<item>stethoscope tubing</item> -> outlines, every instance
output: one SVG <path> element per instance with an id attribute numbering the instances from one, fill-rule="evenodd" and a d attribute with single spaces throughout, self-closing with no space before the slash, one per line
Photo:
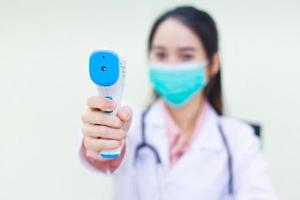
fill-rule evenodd
<path id="1" fill-rule="evenodd" d="M 151 108 L 150 104 L 143 112 L 141 118 L 141 141 L 137 146 L 135 149 L 134 156 L 134 163 L 133 163 L 135 167 L 137 166 L 138 156 L 139 158 L 139 153 L 143 148 L 147 148 L 154 154 L 156 161 L 157 164 L 160 165 L 162 164 L 161 159 L 158 152 L 155 147 L 147 142 L 146 133 L 146 118 L 148 113 Z M 218 120 L 218 129 L 225 148 L 227 155 L 228 175 L 229 173 L 228 186 L 228 193 L 231 195 L 235 194 L 234 193 L 234 183 L 233 164 L 233 160 L 231 150 L 227 138 L 225 134 L 222 126 L 220 122 Z"/>

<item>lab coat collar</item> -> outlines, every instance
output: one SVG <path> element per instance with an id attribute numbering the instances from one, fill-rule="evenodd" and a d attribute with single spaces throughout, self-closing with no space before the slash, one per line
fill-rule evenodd
<path id="1" fill-rule="evenodd" d="M 158 99 L 152 104 L 148 114 L 147 117 L 148 121 L 147 121 L 152 128 L 152 126 L 156 127 L 160 127 L 161 128 L 165 126 L 165 122 L 163 117 L 163 113 L 162 113 L 164 108 L 163 107 L 163 101 L 162 99 Z"/>
<path id="2" fill-rule="evenodd" d="M 197 138 L 194 142 L 193 148 L 201 148 L 201 150 L 216 151 L 221 151 L 224 146 L 222 139 L 220 135 L 219 127 L 218 127 L 220 122 L 220 118 L 212 106 L 209 103 L 208 109 L 206 115 L 205 121 L 202 128 L 201 132 Z"/>
<path id="3" fill-rule="evenodd" d="M 149 143 L 153 144 L 158 151 L 165 167 L 169 168 L 169 152 L 166 123 L 163 114 L 163 99 L 159 99 L 154 102 L 147 115 L 146 118 L 147 127 L 151 127 L 151 129 L 146 130 L 147 134 L 147 139 Z M 218 127 L 219 119 L 220 118 L 210 104 L 209 104 L 203 124 L 203 127 L 201 128 L 201 132 L 194 140 L 191 145 L 191 150 L 204 151 L 220 151 L 223 147 L 222 139 L 221 139 Z"/>

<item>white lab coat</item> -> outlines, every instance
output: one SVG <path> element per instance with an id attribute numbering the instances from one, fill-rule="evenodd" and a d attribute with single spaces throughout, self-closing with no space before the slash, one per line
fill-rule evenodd
<path id="1" fill-rule="evenodd" d="M 146 118 L 146 128 L 147 142 L 153 145 L 157 150 L 162 160 L 162 170 L 157 170 L 157 165 L 155 162 L 153 153 L 148 150 L 144 150 L 140 155 L 138 162 L 138 169 L 133 166 L 134 158 L 134 151 L 137 145 L 141 140 L 141 112 L 137 111 L 134 114 L 133 122 L 128 134 L 128 140 L 125 157 L 118 169 L 113 173 L 115 181 L 115 199 L 120 200 L 137 200 L 135 199 L 150 200 L 162 199 L 171 200 L 181 200 L 185 199 L 192 200 L 219 200 L 231 199 L 228 195 L 228 156 L 218 128 L 218 119 L 220 121 L 231 150 L 233 159 L 234 188 L 236 200 L 270 200 L 277 199 L 267 172 L 267 167 L 266 162 L 262 154 L 259 140 L 254 134 L 253 130 L 247 125 L 237 120 L 225 117 L 219 118 L 213 108 L 209 106 L 201 132 L 192 143 L 191 147 L 177 162 L 171 169 L 170 167 L 167 136 L 165 122 L 163 116 L 162 101 L 158 100 L 151 108 Z"/>

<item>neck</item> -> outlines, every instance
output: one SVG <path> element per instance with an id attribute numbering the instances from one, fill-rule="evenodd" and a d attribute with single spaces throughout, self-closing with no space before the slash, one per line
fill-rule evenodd
<path id="1" fill-rule="evenodd" d="M 177 108 L 172 107 L 168 105 L 166 106 L 167 108 L 174 120 L 177 125 L 184 134 L 191 134 L 193 131 L 198 115 L 201 111 L 204 106 L 205 100 L 203 93 L 199 93 L 193 97 L 188 103 L 181 107 Z"/>

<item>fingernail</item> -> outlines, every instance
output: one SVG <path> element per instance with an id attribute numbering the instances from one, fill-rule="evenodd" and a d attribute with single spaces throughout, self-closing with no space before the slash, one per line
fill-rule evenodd
<path id="1" fill-rule="evenodd" d="M 106 106 L 109 108 L 113 108 L 114 106 L 114 102 L 110 100 L 109 99 L 106 103 Z"/>
<path id="2" fill-rule="evenodd" d="M 124 108 L 123 112 L 124 112 L 125 117 L 128 118 L 130 113 L 130 110 L 128 108 Z"/>

